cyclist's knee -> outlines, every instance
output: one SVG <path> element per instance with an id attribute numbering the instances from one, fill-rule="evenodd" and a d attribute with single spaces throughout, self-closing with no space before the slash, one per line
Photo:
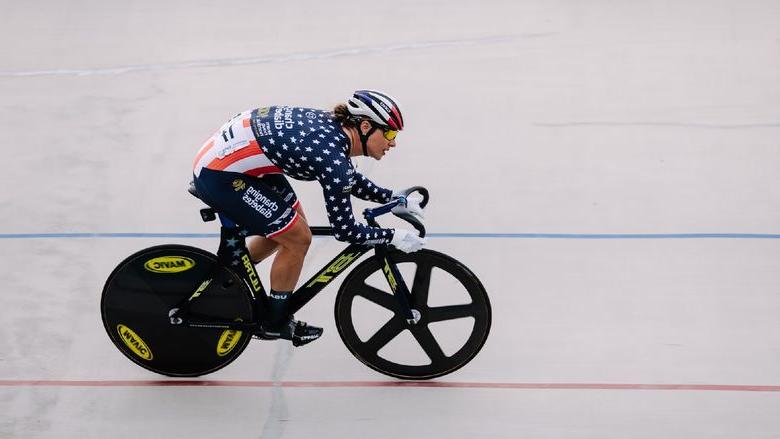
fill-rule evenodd
<path id="1" fill-rule="evenodd" d="M 303 252 L 306 253 L 312 242 L 312 236 L 311 232 L 309 228 L 304 221 L 299 221 L 302 226 L 303 224 L 302 231 L 300 234 L 299 239 L 296 243 L 296 245 L 303 249 Z"/>

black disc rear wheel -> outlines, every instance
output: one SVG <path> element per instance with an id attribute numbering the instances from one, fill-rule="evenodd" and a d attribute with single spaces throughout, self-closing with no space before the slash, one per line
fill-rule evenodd
<path id="1" fill-rule="evenodd" d="M 369 367 L 381 373 L 403 379 L 430 379 L 448 374 L 467 364 L 480 350 L 486 341 L 491 323 L 491 308 L 486 291 L 475 275 L 465 266 L 449 256 L 428 249 L 409 254 L 396 251 L 390 253 L 390 258 L 400 269 L 406 284 L 411 290 L 410 305 L 419 320 L 416 324 L 408 324 L 400 311 L 398 304 L 381 272 L 385 263 L 375 256 L 361 263 L 346 278 L 337 295 L 335 309 L 337 328 L 342 339 L 352 354 Z M 420 353 L 415 357 L 408 355 L 414 351 Z"/>
<path id="2" fill-rule="evenodd" d="M 251 335 L 243 331 L 206 328 L 198 328 L 171 324 L 169 317 L 170 310 L 193 294 L 204 281 L 213 273 L 213 280 L 192 303 L 191 312 L 221 320 L 251 322 L 253 318 L 252 300 L 247 287 L 235 273 L 223 267 L 214 272 L 217 256 L 198 248 L 179 245 L 164 245 L 145 249 L 134 254 L 118 265 L 108 278 L 102 294 L 101 313 L 105 329 L 116 347 L 133 362 L 151 371 L 168 376 L 193 377 L 211 373 L 229 364 L 244 350 L 251 339 Z"/>

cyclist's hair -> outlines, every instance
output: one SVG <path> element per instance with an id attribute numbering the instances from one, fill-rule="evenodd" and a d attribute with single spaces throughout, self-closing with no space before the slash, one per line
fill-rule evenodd
<path id="1" fill-rule="evenodd" d="M 353 128 L 357 126 L 355 116 L 349 113 L 348 109 L 346 104 L 342 103 L 335 106 L 333 110 L 334 117 L 336 121 L 340 123 L 343 127 L 348 128 Z"/>

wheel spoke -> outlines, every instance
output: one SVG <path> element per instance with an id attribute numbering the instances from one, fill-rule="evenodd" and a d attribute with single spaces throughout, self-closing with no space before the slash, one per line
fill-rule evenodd
<path id="1" fill-rule="evenodd" d="M 398 303 L 394 296 L 386 292 L 366 284 L 363 284 L 356 294 L 382 307 L 394 312 L 397 312 L 398 307 Z"/>
<path id="2" fill-rule="evenodd" d="M 404 328 L 400 319 L 393 317 L 374 334 L 370 339 L 365 342 L 366 347 L 367 346 L 375 353 L 379 351 L 393 339 L 401 333 Z"/>
<path id="3" fill-rule="evenodd" d="M 433 266 L 427 262 L 422 262 L 416 265 L 417 267 L 411 291 L 413 302 L 415 306 L 425 305 L 428 302 L 429 290 L 431 282 L 431 274 Z"/>
<path id="4" fill-rule="evenodd" d="M 443 351 L 428 327 L 423 325 L 424 326 L 414 327 L 411 332 L 422 348 L 434 364 L 447 358 Z"/>
<path id="5" fill-rule="evenodd" d="M 435 322 L 471 317 L 475 315 L 473 304 L 465 304 L 461 305 L 455 305 L 431 308 L 426 312 L 426 320 L 429 322 Z"/>

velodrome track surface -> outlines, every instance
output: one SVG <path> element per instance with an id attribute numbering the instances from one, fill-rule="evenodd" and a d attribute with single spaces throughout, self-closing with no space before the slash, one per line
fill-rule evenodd
<path id="1" fill-rule="evenodd" d="M 82 1 L 4 4 L 0 43 L 0 120 L 4 158 L 0 166 L 0 259 L 4 284 L 0 296 L 0 438 L 256 437 L 261 438 L 443 437 L 570 438 L 771 438 L 780 436 L 780 182 L 780 29 L 780 5 L 771 1 L 592 2 L 399 2 L 371 5 L 358 1 L 225 4 L 134 2 L 118 4 Z M 199 202 L 185 193 L 193 156 L 202 140 L 235 112 L 272 103 L 327 108 L 364 86 L 387 90 L 404 103 L 408 128 L 398 137 L 398 146 L 381 161 L 354 159 L 361 173 L 388 187 L 426 186 L 432 193 L 426 224 L 431 234 L 429 247 L 455 256 L 477 273 L 490 294 L 494 312 L 492 333 L 480 356 L 456 373 L 427 383 L 398 382 L 367 369 L 344 348 L 333 323 L 333 285 L 297 316 L 325 327 L 324 338 L 299 350 L 285 344 L 254 342 L 233 365 L 199 380 L 173 380 L 153 375 L 129 362 L 111 345 L 99 317 L 99 298 L 107 274 L 127 255 L 146 246 L 172 242 L 216 250 L 216 225 L 199 221 Z M 326 224 L 321 195 L 316 183 L 293 182 L 312 225 Z M 316 238 L 302 276 L 310 276 L 342 248 L 336 241 Z"/>

